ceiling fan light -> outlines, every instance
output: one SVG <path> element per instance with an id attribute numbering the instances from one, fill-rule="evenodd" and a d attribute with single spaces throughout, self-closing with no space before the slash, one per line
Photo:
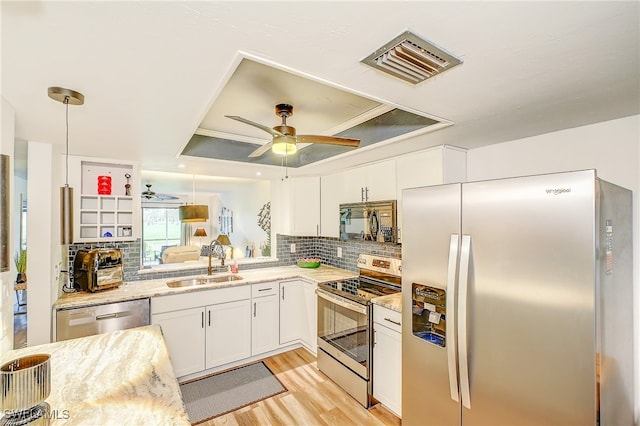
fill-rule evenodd
<path id="1" fill-rule="evenodd" d="M 296 140 L 295 136 L 284 135 L 282 136 L 274 136 L 272 143 L 272 152 L 278 155 L 285 156 L 292 154 L 294 154 L 297 150 Z"/>

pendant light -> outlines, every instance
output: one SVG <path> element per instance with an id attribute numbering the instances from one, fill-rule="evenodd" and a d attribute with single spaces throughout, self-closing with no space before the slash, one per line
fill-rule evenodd
<path id="1" fill-rule="evenodd" d="M 208 205 L 195 205 L 195 175 L 191 175 L 193 176 L 193 186 L 192 205 L 180 206 L 179 209 L 179 217 L 180 221 L 184 223 L 199 222 L 205 222 L 209 219 Z"/>
<path id="2" fill-rule="evenodd" d="M 73 188 L 69 187 L 68 178 L 69 137 L 68 110 L 69 104 L 76 105 L 84 105 L 84 95 L 73 90 L 59 87 L 48 87 L 48 96 L 52 99 L 65 104 L 66 145 L 65 158 L 65 186 L 60 188 L 60 214 L 61 220 L 60 224 L 61 232 L 61 245 L 67 245 L 73 243 Z"/>

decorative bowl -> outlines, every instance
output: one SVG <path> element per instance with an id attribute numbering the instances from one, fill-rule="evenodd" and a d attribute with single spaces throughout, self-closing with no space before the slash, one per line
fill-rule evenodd
<path id="1" fill-rule="evenodd" d="M 298 259 L 297 264 L 299 267 L 306 268 L 315 268 L 319 267 L 321 263 L 320 259 L 316 258 L 306 258 L 302 259 Z"/>

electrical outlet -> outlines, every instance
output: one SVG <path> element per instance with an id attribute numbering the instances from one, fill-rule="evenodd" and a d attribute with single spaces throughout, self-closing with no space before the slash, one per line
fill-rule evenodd
<path id="1" fill-rule="evenodd" d="M 291 243 L 290 246 L 290 251 L 291 253 L 295 253 L 296 251 L 296 247 L 295 243 Z"/>
<path id="2" fill-rule="evenodd" d="M 342 247 L 337 247 L 337 256 L 338 258 L 342 258 Z"/>

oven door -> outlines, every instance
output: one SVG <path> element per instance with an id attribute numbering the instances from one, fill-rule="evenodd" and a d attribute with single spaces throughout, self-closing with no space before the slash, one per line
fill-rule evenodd
<path id="1" fill-rule="evenodd" d="M 370 336 L 369 305 L 358 303 L 317 288 L 316 293 L 318 297 L 318 346 L 364 379 L 369 379 L 370 347 Z"/>

